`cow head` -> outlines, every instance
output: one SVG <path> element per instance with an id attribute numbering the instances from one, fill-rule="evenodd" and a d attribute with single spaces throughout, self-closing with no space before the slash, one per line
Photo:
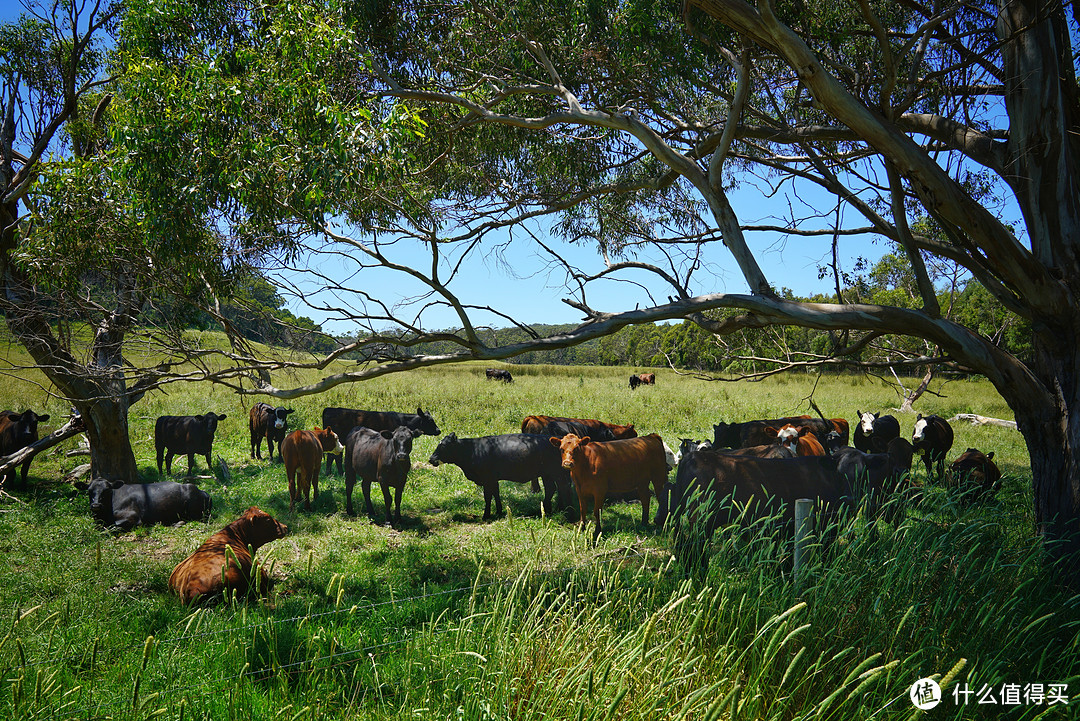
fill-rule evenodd
<path id="1" fill-rule="evenodd" d="M 805 434 L 807 430 L 805 427 L 796 427 L 789 424 L 782 427 L 776 434 L 778 443 L 793 455 L 797 455 L 799 437 Z M 774 429 L 768 428 L 766 430 L 771 432 Z"/>
<path id="2" fill-rule="evenodd" d="M 927 419 L 920 413 L 917 417 L 913 432 L 912 440 L 917 446 L 925 437 L 925 433 L 928 423 Z"/>
<path id="3" fill-rule="evenodd" d="M 732 424 L 722 422 L 713 426 L 714 432 L 713 446 L 719 448 L 727 448 L 736 447 L 739 442 L 737 428 Z"/>
<path id="4" fill-rule="evenodd" d="M 112 499 L 114 490 L 123 486 L 124 482 L 119 480 L 95 479 L 88 484 L 79 482 L 73 485 L 77 490 L 87 490 L 91 512 L 94 518 L 105 524 L 111 524 L 113 520 L 113 508 Z"/>
<path id="5" fill-rule="evenodd" d="M 14 440 L 19 444 L 24 447 L 34 442 L 38 439 L 37 430 L 38 423 L 46 421 L 50 418 L 49 414 L 38 415 L 33 410 L 27 410 L 21 413 L 10 411 L 6 413 L 14 429 Z"/>
<path id="6" fill-rule="evenodd" d="M 341 453 L 344 449 L 337 434 L 329 428 L 323 429 L 317 427 L 313 430 L 319 441 L 324 452 L 334 454 Z"/>
<path id="7" fill-rule="evenodd" d="M 843 438 L 842 434 L 836 430 L 831 430 L 826 436 L 826 448 L 831 453 L 843 447 L 844 447 Z"/>
<path id="8" fill-rule="evenodd" d="M 225 420 L 227 416 L 223 414 L 219 415 L 212 412 L 207 412 L 202 418 L 208 433 L 212 438 L 216 432 L 217 424 L 221 421 Z"/>
<path id="9" fill-rule="evenodd" d="M 283 407 L 275 407 L 271 413 L 271 421 L 274 428 L 280 430 L 286 428 L 288 421 L 287 416 L 295 411 L 292 409 L 287 409 Z"/>
<path id="10" fill-rule="evenodd" d="M 863 435 L 872 435 L 874 422 L 878 417 L 880 413 L 864 413 L 860 411 L 856 411 L 860 419 L 859 424 L 859 428 Z"/>
<path id="11" fill-rule="evenodd" d="M 284 537 L 288 532 L 287 526 L 275 519 L 267 513 L 256 507 L 252 506 L 234 523 L 240 526 L 242 537 L 254 550 L 271 541 Z"/>
<path id="12" fill-rule="evenodd" d="M 437 425 L 431 415 L 423 412 L 421 407 L 417 406 L 417 416 L 419 416 L 419 425 L 418 429 L 421 434 L 428 435 L 437 436 L 441 433 Z"/>
<path id="13" fill-rule="evenodd" d="M 380 431 L 380 435 L 386 440 L 390 441 L 389 448 L 392 463 L 406 465 L 410 463 L 410 456 L 412 448 L 413 439 L 421 435 L 422 431 L 410 429 L 404 426 L 399 426 L 392 431 L 386 430 Z"/>
<path id="14" fill-rule="evenodd" d="M 580 437 L 574 434 L 568 434 L 560 438 L 550 438 L 549 442 L 554 446 L 560 450 L 562 467 L 566 469 L 573 469 L 576 460 L 584 453 L 584 449 L 591 441 L 590 436 Z"/>
<path id="15" fill-rule="evenodd" d="M 452 462 L 452 459 L 456 457 L 456 449 L 459 444 L 458 439 L 455 433 L 450 433 L 443 438 L 429 459 L 430 464 L 437 467 L 440 463 L 447 462 Z"/>

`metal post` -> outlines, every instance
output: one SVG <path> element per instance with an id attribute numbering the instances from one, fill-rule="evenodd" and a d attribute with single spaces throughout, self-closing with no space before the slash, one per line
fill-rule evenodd
<path id="1" fill-rule="evenodd" d="M 794 571 L 796 592 L 800 590 L 802 569 L 804 559 L 806 540 L 810 530 L 810 525 L 813 515 L 814 500 L 807 498 L 800 498 L 795 501 L 795 534 Z"/>

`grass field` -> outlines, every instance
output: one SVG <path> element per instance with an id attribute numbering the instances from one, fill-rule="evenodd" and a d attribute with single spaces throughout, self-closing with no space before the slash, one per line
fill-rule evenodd
<path id="1" fill-rule="evenodd" d="M 0 509 L 0 718 L 226 719 L 507 718 L 909 718 L 915 710 L 907 696 L 913 681 L 931 675 L 949 683 L 933 718 L 1075 718 L 1075 704 L 954 704 L 952 688 L 1060 683 L 1080 697 L 1080 598 L 1056 586 L 1033 539 L 1028 461 L 1020 434 L 1003 428 L 957 426 L 954 455 L 968 446 L 994 451 L 1007 479 L 997 501 L 966 508 L 935 487 L 898 530 L 853 526 L 830 553 L 815 553 L 799 593 L 791 576 L 787 550 L 765 534 L 718 533 L 707 577 L 688 579 L 663 530 L 640 525 L 638 504 L 615 504 L 604 510 L 604 534 L 594 547 L 563 517 L 545 517 L 527 485 L 503 483 L 506 516 L 483 523 L 483 494 L 453 466 L 426 464 L 438 438 L 419 438 L 402 506 L 404 526 L 396 531 L 344 513 L 343 480 L 323 475 L 313 512 L 289 511 L 284 467 L 248 458 L 247 409 L 259 399 L 193 383 L 148 396 L 133 409 L 131 437 L 143 476 L 157 481 L 152 432 L 158 414 L 225 413 L 213 450 L 229 467 L 229 479 L 197 462 L 198 483 L 214 498 L 212 521 L 112 535 L 92 523 L 85 497 L 58 479 L 85 458 L 64 456 L 74 440 L 42 455 L 31 468 L 31 489 Z M 289 403 L 291 428 L 315 427 L 325 406 L 432 412 L 442 431 L 463 437 L 516 432 L 527 414 L 582 416 L 635 425 L 641 433 L 657 431 L 673 446 L 679 437 L 711 438 L 712 423 L 807 412 L 810 393 L 826 414 L 854 420 L 856 410 L 887 410 L 899 404 L 892 389 L 858 377 L 787 376 L 753 384 L 704 383 L 657 368 L 657 386 L 628 391 L 625 368 L 513 366 L 514 385 L 484 381 L 482 366 L 465 364 L 382 378 Z M 255 504 L 289 525 L 290 534 L 259 553 L 279 581 L 270 601 L 185 608 L 167 592 L 171 568 L 210 534 Z M 1011 419 L 1002 399 L 982 380 L 934 384 L 917 410 L 949 417 L 961 411 Z M 0 388 L 0 407 L 49 411 L 56 426 L 68 407 L 48 397 L 29 372 Z M 175 475 L 187 470 L 183 458 L 174 460 Z M 902 417 L 908 435 L 915 419 Z"/>

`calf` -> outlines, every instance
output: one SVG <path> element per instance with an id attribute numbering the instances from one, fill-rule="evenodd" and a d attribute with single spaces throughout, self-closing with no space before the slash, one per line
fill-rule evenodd
<path id="1" fill-rule="evenodd" d="M 642 384 L 642 380 L 638 374 L 634 374 L 629 377 L 629 387 L 632 391 Z"/>
<path id="2" fill-rule="evenodd" d="M 491 519 L 492 498 L 495 502 L 496 514 L 501 515 L 503 511 L 499 481 L 506 480 L 520 483 L 535 482 L 538 477 L 543 478 L 544 488 L 543 506 L 546 514 L 551 514 L 551 498 L 557 494 L 559 508 L 565 507 L 569 492 L 569 476 L 562 467 L 560 455 L 550 444 L 547 436 L 529 434 L 511 434 L 459 439 L 452 433 L 443 438 L 428 461 L 433 467 L 445 462 L 458 466 L 467 478 L 483 489 L 485 504 L 484 520 Z"/>
<path id="3" fill-rule="evenodd" d="M 401 518 L 400 506 L 403 489 L 411 466 L 410 457 L 413 439 L 421 435 L 420 431 L 400 426 L 392 431 L 387 430 L 377 431 L 364 427 L 355 429 L 347 438 L 344 451 L 347 510 L 349 515 L 355 515 L 352 503 L 352 492 L 358 475 L 361 479 L 365 508 L 370 517 L 374 517 L 374 510 L 370 498 L 370 486 L 374 480 L 380 484 L 383 493 L 386 515 L 386 525 L 391 525 L 391 487 L 395 490 L 395 507 L 394 520 L 400 524 Z"/>
<path id="4" fill-rule="evenodd" d="M 295 411 L 281 407 L 273 407 L 266 403 L 255 403 L 249 413 L 249 422 L 251 457 L 261 459 L 261 451 L 262 439 L 266 439 L 268 451 L 268 459 L 272 461 L 274 453 L 274 443 L 277 442 L 280 457 L 280 445 L 288 432 L 288 423 L 287 416 Z"/>
<path id="5" fill-rule="evenodd" d="M 642 506 L 642 524 L 648 524 L 650 485 L 658 500 L 658 511 L 654 520 L 657 525 L 663 524 L 667 514 L 667 496 L 665 492 L 667 468 L 662 439 L 655 433 L 644 437 L 601 442 L 594 442 L 588 437 L 567 434 L 561 438 L 549 438 L 549 442 L 560 451 L 563 467 L 569 470 L 579 501 L 579 528 L 583 532 L 587 524 L 588 499 L 592 498 L 594 507 L 594 543 L 601 531 L 601 509 L 608 492 L 619 493 L 636 490 Z"/>
<path id="6" fill-rule="evenodd" d="M 285 466 L 288 482 L 291 511 L 296 501 L 303 497 L 305 510 L 311 510 L 310 498 L 312 490 L 316 500 L 318 497 L 318 483 L 323 453 L 341 453 L 343 449 L 338 437 L 332 430 L 317 428 L 313 430 L 297 430 L 289 434 L 280 444 L 279 452 Z"/>
<path id="7" fill-rule="evenodd" d="M 900 436 L 900 425 L 896 418 L 890 415 L 881 416 L 877 413 L 865 413 L 858 411 L 859 420 L 854 435 L 853 444 L 856 449 L 866 453 L 880 453 L 884 452 L 889 441 Z"/>
<path id="8" fill-rule="evenodd" d="M 0 411 L 0 457 L 12 454 L 32 444 L 38 440 L 37 423 L 49 420 L 49 414 L 38 415 L 33 410 L 27 410 L 21 413 L 13 411 Z M 28 470 L 32 459 L 27 459 L 21 466 L 21 487 L 26 489 Z M 13 482 L 15 475 L 15 467 L 11 467 L 5 474 L 3 482 Z"/>
<path id="9" fill-rule="evenodd" d="M 969 484 L 973 486 L 972 500 L 979 499 L 992 499 L 1001 488 L 1001 472 L 997 465 L 993 462 L 994 452 L 985 453 L 973 448 L 969 448 L 950 464 L 948 477 L 952 483 L 963 487 Z"/>
<path id="10" fill-rule="evenodd" d="M 498 380 L 507 383 L 513 383 L 513 378 L 511 374 L 508 370 L 501 369 L 489 368 L 485 370 L 486 380 Z"/>
<path id="11" fill-rule="evenodd" d="M 418 406 L 416 414 L 360 410 L 332 407 L 323 409 L 322 418 L 322 427 L 331 429 L 342 439 L 347 439 L 352 430 L 357 427 L 364 427 L 377 431 L 392 431 L 401 425 L 425 435 L 438 436 L 441 432 L 431 415 L 424 412 Z M 327 454 L 326 473 L 331 473 L 331 466 L 336 457 L 338 471 L 342 472 L 342 456 Z"/>
<path id="12" fill-rule="evenodd" d="M 250 507 L 239 519 L 235 520 L 213 535 L 194 552 L 174 568 L 169 579 L 170 589 L 180 597 L 182 603 L 187 604 L 200 597 L 222 594 L 227 597 L 247 595 L 251 590 L 260 595 L 267 595 L 270 586 L 268 574 L 262 566 L 254 564 L 253 555 L 260 547 L 287 534 L 288 528 L 257 507 Z"/>
<path id="13" fill-rule="evenodd" d="M 182 484 L 169 481 L 144 484 L 126 484 L 118 480 L 96 479 L 89 483 L 75 483 L 75 488 L 87 491 L 92 514 L 96 520 L 111 530 L 118 531 L 127 531 L 138 525 L 150 526 L 155 524 L 176 525 L 189 521 L 208 520 L 212 505 L 210 496 L 193 484 Z"/>
<path id="14" fill-rule="evenodd" d="M 174 455 L 187 455 L 189 465 L 188 475 L 192 474 L 195 454 L 204 455 L 208 469 L 212 469 L 211 453 L 218 422 L 225 420 L 227 416 L 210 412 L 200 416 L 160 416 L 155 423 L 155 443 L 157 464 L 160 476 L 162 472 L 163 455 L 165 471 L 171 474 L 171 461 Z"/>
<path id="15" fill-rule="evenodd" d="M 939 479 L 944 476 L 945 459 L 952 446 L 954 438 L 953 430 L 946 420 L 937 415 L 924 416 L 919 414 L 915 424 L 912 439 L 912 444 L 916 454 L 922 454 L 928 477 L 932 477 L 934 466 L 936 466 L 936 475 Z"/>

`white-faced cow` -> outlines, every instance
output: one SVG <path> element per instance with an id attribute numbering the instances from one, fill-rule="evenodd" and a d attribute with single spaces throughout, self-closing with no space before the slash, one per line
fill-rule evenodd
<path id="1" fill-rule="evenodd" d="M 211 412 L 201 416 L 160 416 L 155 423 L 155 443 L 157 464 L 160 476 L 164 457 L 165 472 L 171 473 L 171 461 L 174 455 L 188 455 L 188 475 L 192 474 L 195 454 L 204 455 L 208 469 L 212 469 L 212 447 L 218 423 L 226 419 L 226 414 L 219 415 Z"/>
<path id="2" fill-rule="evenodd" d="M 287 416 L 295 411 L 281 407 L 274 407 L 262 402 L 254 404 L 249 413 L 249 424 L 251 451 L 251 458 L 261 459 L 261 451 L 262 439 L 266 439 L 268 451 L 268 459 L 272 461 L 274 453 L 274 442 L 278 443 L 280 457 L 280 445 L 288 433 L 288 423 Z"/>
<path id="3" fill-rule="evenodd" d="M 75 483 L 74 488 L 87 491 L 92 514 L 96 520 L 109 529 L 116 531 L 127 531 L 138 525 L 150 526 L 155 524 L 176 525 L 189 521 L 208 520 L 212 505 L 210 496 L 193 484 L 184 484 L 168 481 L 144 484 L 126 484 L 118 480 L 96 479 L 89 483 Z"/>
<path id="4" fill-rule="evenodd" d="M 889 441 L 900 436 L 900 425 L 896 418 L 890 415 L 882 416 L 878 413 L 873 413 L 858 411 L 859 420 L 854 433 L 853 444 L 856 449 L 866 453 L 884 453 Z"/>
<path id="5" fill-rule="evenodd" d="M 49 414 L 38 415 L 30 409 L 20 413 L 13 411 L 0 411 L 0 456 L 7 456 L 32 444 L 38 440 L 38 423 L 49 420 Z M 21 486 L 26 489 L 28 469 L 32 459 L 28 459 L 21 466 Z M 4 482 L 13 482 L 15 475 L 15 468 L 11 467 L 5 475 Z"/>
<path id="6" fill-rule="evenodd" d="M 916 454 L 922 454 L 928 477 L 933 476 L 936 468 L 936 477 L 943 478 L 946 456 L 951 449 L 954 439 L 954 433 L 948 422 L 943 418 L 937 415 L 924 416 L 919 414 L 915 424 L 912 439 L 912 444 Z"/>
<path id="7" fill-rule="evenodd" d="M 418 406 L 416 414 L 380 411 L 372 411 L 330 407 L 324 409 L 322 415 L 322 427 L 332 429 L 341 439 L 346 440 L 354 428 L 363 427 L 378 431 L 392 431 L 401 425 L 425 435 L 438 436 L 441 432 L 431 415 Z M 332 465 L 336 457 L 338 470 L 342 472 L 342 455 L 326 455 L 326 473 L 330 474 Z"/>
<path id="8" fill-rule="evenodd" d="M 386 513 L 386 525 L 392 525 L 392 520 L 400 524 L 401 520 L 400 507 L 403 489 L 411 466 L 410 455 L 414 438 L 423 434 L 419 431 L 410 429 L 402 425 L 392 430 L 375 431 L 365 427 L 356 428 L 347 438 L 345 446 L 345 472 L 347 513 L 353 516 L 352 494 L 357 476 L 360 476 L 366 511 L 371 518 L 375 514 L 370 498 L 370 487 L 372 482 L 379 482 L 383 493 Z M 391 513 L 391 488 L 395 491 L 393 517 Z"/>

